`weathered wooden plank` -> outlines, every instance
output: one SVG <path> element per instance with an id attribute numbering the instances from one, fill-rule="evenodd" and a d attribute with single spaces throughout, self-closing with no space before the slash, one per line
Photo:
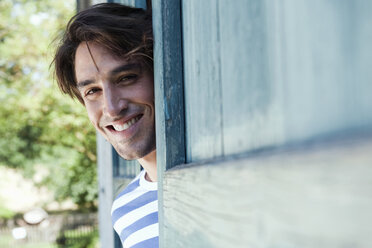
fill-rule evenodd
<path id="1" fill-rule="evenodd" d="M 231 1 L 219 0 L 221 48 L 221 68 L 223 119 L 224 150 L 226 155 L 239 153 L 262 147 L 281 143 L 283 130 L 283 119 L 279 93 L 282 89 L 281 84 L 277 84 L 270 71 L 270 62 L 272 55 L 269 50 L 269 46 L 272 41 L 268 39 L 267 24 L 267 9 L 272 7 L 261 0 L 246 1 L 242 0 L 236 1 L 232 5 Z"/>
<path id="2" fill-rule="evenodd" d="M 182 43 L 181 36 L 181 26 L 180 1 L 155 1 L 153 7 L 153 23 L 155 40 L 154 45 L 154 74 L 156 115 L 157 141 L 157 155 L 162 156 L 164 164 L 160 165 L 166 169 L 183 162 L 185 158 L 184 143 L 184 110 L 183 87 Z"/>
<path id="3" fill-rule="evenodd" d="M 106 2 L 111 2 L 120 3 L 128 6 L 132 6 L 133 7 L 146 9 L 147 5 L 146 0 L 109 0 Z M 98 0 L 94 0 L 96 1 Z"/>
<path id="4" fill-rule="evenodd" d="M 204 248 L 209 247 L 245 247 L 301 247 L 305 248 L 322 247 L 372 247 L 372 210 L 372 155 L 372 132 L 354 136 L 306 144 L 280 150 L 275 150 L 234 160 L 233 159 L 196 166 L 191 165 L 173 168 L 165 173 L 164 184 L 164 222 L 166 234 L 164 243 L 173 248 L 182 247 Z"/>
<path id="5" fill-rule="evenodd" d="M 255 0 L 249 1 L 235 1 L 219 0 L 219 22 L 220 30 L 223 131 L 224 150 L 225 156 L 260 148 L 279 145 L 333 132 L 356 128 L 372 123 L 372 73 L 369 69 L 372 65 L 372 43 L 368 41 L 372 35 L 372 16 L 368 13 L 372 12 L 372 1 L 308 1 L 304 0 L 266 1 Z M 205 120 L 194 118 L 193 121 L 203 126 Z M 202 49 L 208 47 L 208 43 L 203 45 Z M 200 112 L 205 112 L 201 107 Z"/>
<path id="6" fill-rule="evenodd" d="M 153 18 L 154 46 L 154 77 L 155 99 L 156 125 L 157 166 L 158 177 L 159 223 L 159 239 L 160 247 L 165 247 L 164 239 L 163 208 L 162 204 L 163 200 L 163 174 L 165 170 L 177 165 L 185 162 L 184 111 L 183 86 L 183 80 L 181 20 L 181 5 L 180 0 L 165 0 L 152 2 Z"/>
<path id="7" fill-rule="evenodd" d="M 111 207 L 113 200 L 114 196 L 113 181 L 113 164 L 112 147 L 97 131 L 97 158 L 98 172 L 99 194 L 99 211 L 98 215 L 99 225 L 99 232 L 101 244 L 105 244 L 106 247 L 114 247 L 114 231 L 110 220 L 111 218 Z"/>
<path id="8" fill-rule="evenodd" d="M 211 158 L 223 155 L 222 146 L 222 124 L 220 80 L 220 61 L 219 32 L 218 1 L 210 0 L 203 1 L 183 1 L 182 9 L 183 25 L 184 78 L 185 112 L 186 144 L 186 157 L 188 162 L 196 161 L 207 158 Z"/>
<path id="9" fill-rule="evenodd" d="M 372 18 L 370 14 L 372 10 L 372 1 L 322 1 L 318 0 L 310 2 L 306 1 L 292 1 L 286 0 L 281 7 L 281 11 L 277 13 L 277 19 L 282 27 L 283 32 L 279 35 L 278 39 L 282 40 L 281 56 L 281 60 L 283 64 L 283 80 L 286 91 L 282 112 L 286 113 L 285 140 L 295 140 L 302 139 L 328 132 L 342 130 L 372 123 L 372 74 L 370 68 L 372 64 L 372 43 L 368 41 L 372 34 Z"/>
<path id="10" fill-rule="evenodd" d="M 185 42 L 199 42 L 208 36 L 215 39 L 197 44 L 185 44 L 185 56 L 192 61 L 205 61 L 200 65 L 185 65 L 186 91 L 186 109 L 196 87 L 188 84 L 191 79 L 200 80 L 193 73 L 201 72 L 200 78 L 206 78 L 210 75 L 217 76 L 212 69 L 218 59 L 218 54 L 209 54 L 220 44 L 220 67 L 222 87 L 223 141 L 224 146 L 220 155 L 229 155 L 271 146 L 277 146 L 345 130 L 371 124 L 372 74 L 368 69 L 371 65 L 371 19 L 370 14 L 371 4 L 366 1 L 274 1 L 220 1 L 215 2 L 184 2 Z M 371 159 L 367 152 L 371 149 L 371 138 L 367 142 L 350 140 L 356 144 L 324 143 L 318 148 L 305 147 L 301 149 L 231 161 L 165 172 L 165 180 L 159 184 L 161 247 L 338 247 L 342 246 L 365 247 L 371 246 L 369 223 L 371 216 L 366 209 L 371 208 L 371 187 L 369 179 Z M 161 82 L 156 88 L 158 161 L 161 161 L 159 177 L 162 181 L 164 169 L 172 167 L 176 157 L 171 157 L 171 150 L 180 148 L 179 143 L 166 139 L 172 136 L 177 137 L 178 132 L 168 132 L 169 105 L 164 95 L 172 93 L 172 85 Z M 155 60 L 155 80 L 169 80 L 165 72 L 173 71 L 172 59 L 164 58 L 175 40 L 164 36 L 163 31 L 168 32 L 171 17 L 179 10 L 163 10 L 163 3 L 155 2 L 154 16 L 155 36 Z M 189 112 L 186 117 L 193 135 L 187 136 L 189 144 L 187 148 L 192 161 L 218 156 L 217 152 L 207 139 L 199 141 L 197 137 L 207 136 L 199 125 L 205 125 L 207 120 L 202 114 Z M 209 19 L 204 20 L 196 8 L 203 7 L 208 17 L 213 19 L 212 11 L 218 3 L 218 22 L 209 27 Z M 199 112 L 210 114 L 207 110 L 214 109 L 199 99 Z M 192 142 L 201 142 L 200 148 L 213 150 L 192 152 Z M 210 102 L 218 102 L 205 91 Z M 194 25 L 192 19 L 195 15 L 200 26 Z M 209 80 L 202 88 L 212 87 Z M 219 26 L 217 35 L 212 31 Z M 207 30 L 201 34 L 194 30 Z"/>

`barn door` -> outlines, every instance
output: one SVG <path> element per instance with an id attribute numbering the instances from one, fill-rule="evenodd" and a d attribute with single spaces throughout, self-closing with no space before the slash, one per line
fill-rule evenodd
<path id="1" fill-rule="evenodd" d="M 157 145 L 159 187 L 161 247 L 348 247 L 372 247 L 372 217 L 372 14 L 372 1 L 317 0 L 313 1 L 299 0 L 266 1 L 258 0 L 186 0 L 153 1 L 155 45 L 155 74 Z"/>

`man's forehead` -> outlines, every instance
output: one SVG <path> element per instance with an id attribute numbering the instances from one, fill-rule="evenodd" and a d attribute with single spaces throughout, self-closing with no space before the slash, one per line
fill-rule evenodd
<path id="1" fill-rule="evenodd" d="M 136 61 L 137 60 L 131 59 L 123 58 L 113 54 L 108 49 L 103 46 L 96 43 L 90 42 L 82 42 L 78 47 L 75 56 L 75 71 L 77 79 L 81 76 L 85 77 L 98 72 L 103 73 L 111 73 L 114 69 L 117 73 L 118 67 L 122 67 L 128 64 L 128 67 L 123 69 L 134 69 L 134 67 L 138 67 L 135 69 L 141 69 L 141 64 Z"/>

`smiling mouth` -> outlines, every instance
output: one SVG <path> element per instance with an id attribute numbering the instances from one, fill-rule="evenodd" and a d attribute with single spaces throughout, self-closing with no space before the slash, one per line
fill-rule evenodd
<path id="1" fill-rule="evenodd" d="M 118 132 L 126 130 L 136 123 L 137 121 L 141 119 L 143 115 L 142 114 L 137 116 L 136 116 L 127 121 L 123 124 L 117 124 L 108 126 L 108 128 L 114 131 L 118 131 Z"/>

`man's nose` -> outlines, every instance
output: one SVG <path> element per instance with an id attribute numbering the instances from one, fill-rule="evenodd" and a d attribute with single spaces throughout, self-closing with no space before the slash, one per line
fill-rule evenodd
<path id="1" fill-rule="evenodd" d="M 115 117 L 119 116 L 121 112 L 127 108 L 128 102 L 121 94 L 120 90 L 112 86 L 108 86 L 103 89 L 104 108 L 103 109 L 105 114 L 111 117 Z"/>

